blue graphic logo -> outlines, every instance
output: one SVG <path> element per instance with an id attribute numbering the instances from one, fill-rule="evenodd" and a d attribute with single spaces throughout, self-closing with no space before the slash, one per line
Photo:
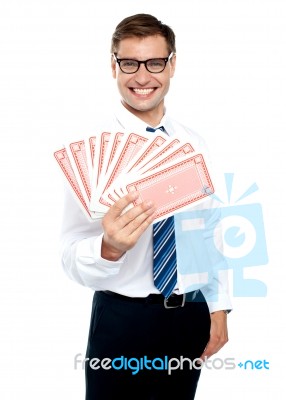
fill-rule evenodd
<path id="1" fill-rule="evenodd" d="M 237 364 L 240 369 L 249 370 L 260 370 L 264 369 L 269 370 L 270 368 L 269 363 L 270 362 L 264 359 L 262 360 L 250 360 L 250 359 L 243 362 L 240 362 Z"/>
<path id="2" fill-rule="evenodd" d="M 207 272 L 209 274 L 218 273 L 224 269 L 231 268 L 233 272 L 233 295 L 237 297 L 262 297 L 267 295 L 267 288 L 265 283 L 257 279 L 249 279 L 244 276 L 244 268 L 264 265 L 268 263 L 268 258 L 262 209 L 259 203 L 236 204 L 258 190 L 257 184 L 251 185 L 235 202 L 230 205 L 234 173 L 225 174 L 226 189 L 228 200 L 226 205 L 216 194 L 212 195 L 213 199 L 221 204 L 221 207 L 205 209 L 196 209 L 175 215 L 176 233 L 180 238 L 177 245 L 179 247 L 178 256 L 179 270 L 181 274 L 190 274 L 190 270 L 202 275 Z M 212 279 L 213 275 L 207 278 Z"/>

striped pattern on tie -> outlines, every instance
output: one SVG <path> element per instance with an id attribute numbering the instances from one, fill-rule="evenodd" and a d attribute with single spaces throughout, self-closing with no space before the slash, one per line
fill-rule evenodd
<path id="1" fill-rule="evenodd" d="M 158 129 L 162 131 L 163 132 L 165 132 L 165 130 L 163 126 L 162 126 L 155 128 L 154 128 L 147 126 L 146 129 L 146 131 L 151 132 L 156 132 L 157 129 L 158 131 Z"/>
<path id="2" fill-rule="evenodd" d="M 175 238 L 174 217 L 173 216 L 153 224 L 153 262 L 154 284 L 167 299 L 172 292 L 177 282 L 177 268 L 176 251 Z"/>

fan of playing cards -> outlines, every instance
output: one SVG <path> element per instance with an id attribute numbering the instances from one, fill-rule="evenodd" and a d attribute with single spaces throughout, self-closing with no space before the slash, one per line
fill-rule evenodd
<path id="1" fill-rule="evenodd" d="M 156 221 L 167 217 L 185 209 L 215 192 L 203 155 L 194 151 L 192 145 L 180 137 L 154 133 L 155 135 L 120 132 L 114 133 L 102 132 L 91 137 L 72 142 L 53 153 L 81 207 L 89 219 L 102 218 L 112 205 L 119 199 L 132 191 L 137 191 L 139 196 L 132 206 L 139 204 L 145 200 L 153 200 L 156 206 Z"/>

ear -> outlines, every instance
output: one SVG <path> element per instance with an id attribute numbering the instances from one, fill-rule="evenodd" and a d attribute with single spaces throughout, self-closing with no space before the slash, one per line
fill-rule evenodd
<path id="1" fill-rule="evenodd" d="M 111 55 L 111 65 L 112 75 L 115 80 L 116 78 L 116 62 L 113 55 Z"/>
<path id="2" fill-rule="evenodd" d="M 174 54 L 171 59 L 170 62 L 170 77 L 172 78 L 174 76 L 176 64 L 176 54 Z"/>

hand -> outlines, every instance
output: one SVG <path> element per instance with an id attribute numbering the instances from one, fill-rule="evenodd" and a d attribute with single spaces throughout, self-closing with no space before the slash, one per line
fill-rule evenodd
<path id="1" fill-rule="evenodd" d="M 154 204 L 150 201 L 145 201 L 123 213 L 124 209 L 138 198 L 139 194 L 136 192 L 132 192 L 120 199 L 111 207 L 102 220 L 102 225 L 104 233 L 102 244 L 101 254 L 103 258 L 114 261 L 118 260 L 124 253 L 135 245 L 140 237 L 153 221 L 155 210 Z"/>
<path id="2" fill-rule="evenodd" d="M 210 357 L 214 354 L 218 352 L 228 341 L 227 319 L 227 315 L 222 311 L 217 311 L 210 314 L 211 320 L 210 338 L 208 343 L 203 353 L 200 358 L 203 360 Z"/>

